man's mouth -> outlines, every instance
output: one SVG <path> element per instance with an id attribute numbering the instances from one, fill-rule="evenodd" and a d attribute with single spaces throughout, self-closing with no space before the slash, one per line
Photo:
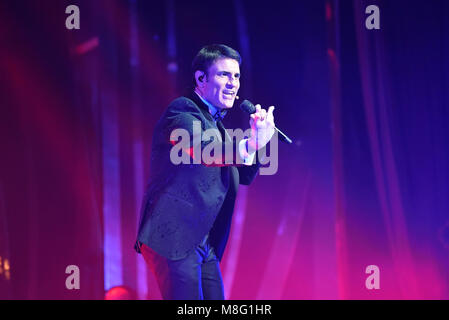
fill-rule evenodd
<path id="1" fill-rule="evenodd" d="M 235 95 L 235 91 L 229 90 L 224 90 L 223 93 L 224 96 L 228 98 L 233 99 Z"/>

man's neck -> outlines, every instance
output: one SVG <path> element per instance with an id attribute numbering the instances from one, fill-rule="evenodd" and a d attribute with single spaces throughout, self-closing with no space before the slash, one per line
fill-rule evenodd
<path id="1" fill-rule="evenodd" d="M 215 106 L 202 96 L 198 89 L 193 90 L 206 105 L 208 107 L 209 113 L 213 116 L 215 121 L 218 119 L 217 117 L 223 118 L 227 111 L 222 109 Z"/>

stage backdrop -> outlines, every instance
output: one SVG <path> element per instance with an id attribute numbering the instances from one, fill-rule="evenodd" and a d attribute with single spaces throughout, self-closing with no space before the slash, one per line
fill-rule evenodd
<path id="1" fill-rule="evenodd" d="M 142 197 L 148 180 L 151 140 L 155 124 L 170 101 L 185 92 L 191 81 L 190 61 L 204 44 L 223 43 L 237 49 L 243 57 L 240 97 L 267 106 L 275 105 L 275 123 L 293 139 L 293 145 L 280 144 L 277 174 L 258 177 L 251 186 L 240 188 L 230 239 L 221 265 L 227 299 L 449 299 L 449 137 L 448 114 L 449 94 L 448 29 L 449 4 L 443 0 L 422 2 L 396 1 L 333 0 L 257 2 L 235 0 L 220 6 L 210 1 L 79 0 L 73 1 L 20 0 L 0 2 L 0 151 L 0 298 L 25 299 L 103 299 L 105 292 L 115 286 L 126 286 L 138 299 L 161 299 L 155 280 L 133 248 Z M 236 105 L 225 119 L 225 126 L 248 128 L 248 118 Z M 66 8 L 69 4 L 79 6 L 81 22 L 79 31 L 66 29 Z M 380 10 L 380 30 L 367 30 L 365 7 L 375 4 Z M 380 289 L 366 288 L 366 267 L 375 265 L 379 269 Z M 68 290 L 66 267 L 72 265 L 79 267 L 80 288 Z"/>

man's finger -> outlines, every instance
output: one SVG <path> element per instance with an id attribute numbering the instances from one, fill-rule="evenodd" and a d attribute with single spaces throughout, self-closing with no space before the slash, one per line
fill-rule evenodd
<path id="1" fill-rule="evenodd" d="M 270 106 L 267 113 L 267 119 L 274 123 L 274 117 L 273 112 L 275 108 L 274 106 Z"/>
<path id="2" fill-rule="evenodd" d="M 260 112 L 260 120 L 263 121 L 267 118 L 266 117 L 267 113 L 265 109 L 261 109 Z"/>

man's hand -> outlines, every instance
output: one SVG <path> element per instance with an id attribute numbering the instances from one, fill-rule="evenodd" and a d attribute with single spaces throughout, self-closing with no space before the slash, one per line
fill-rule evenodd
<path id="1" fill-rule="evenodd" d="M 270 106 L 267 111 L 258 104 L 254 107 L 256 107 L 256 112 L 250 116 L 251 136 L 248 140 L 248 153 L 252 153 L 264 147 L 270 140 L 274 133 L 275 129 L 274 118 L 273 114 L 274 106 Z"/>

